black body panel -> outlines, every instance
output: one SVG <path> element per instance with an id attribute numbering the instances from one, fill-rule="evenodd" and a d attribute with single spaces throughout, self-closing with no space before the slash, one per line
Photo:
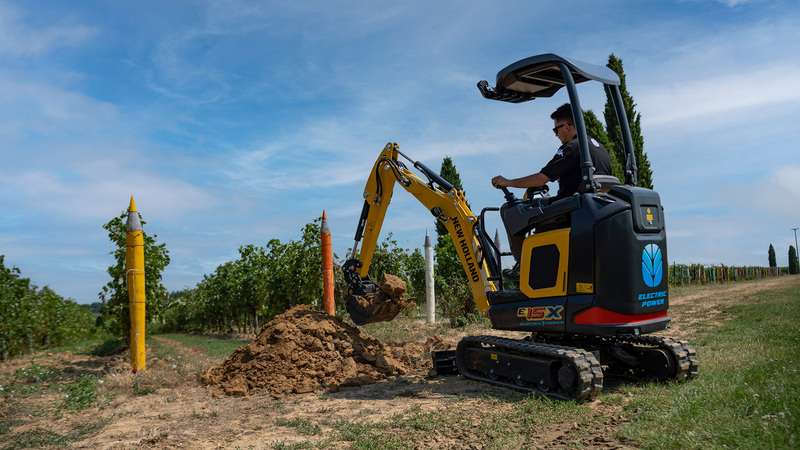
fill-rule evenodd
<path id="1" fill-rule="evenodd" d="M 595 258 L 596 278 L 603 281 L 595 285 L 596 303 L 606 309 L 625 314 L 644 314 L 667 309 L 668 304 L 667 299 L 668 295 L 666 271 L 666 238 L 664 229 L 654 234 L 634 233 L 632 211 L 628 210 L 596 224 L 597 253 Z M 649 244 L 657 245 L 662 253 L 662 274 L 660 282 L 653 287 L 646 286 L 642 273 L 642 255 L 644 247 Z M 658 303 L 641 303 L 646 300 L 658 300 Z"/>
<path id="2" fill-rule="evenodd" d="M 665 312 L 668 307 L 666 232 L 664 226 L 664 217 L 658 194 L 651 190 L 629 186 L 615 186 L 606 194 L 578 194 L 543 207 L 520 201 L 502 206 L 501 213 L 508 231 L 523 233 L 533 228 L 534 232 L 566 227 L 570 228 L 569 262 L 566 297 L 529 298 L 518 289 L 487 293 L 490 305 L 488 313 L 494 328 L 506 330 L 592 334 L 648 333 L 666 328 L 669 320 Z M 545 269 L 554 266 L 547 246 L 534 250 L 531 279 L 536 284 L 548 285 L 554 275 Z M 594 307 L 580 322 L 576 324 L 575 316 Z"/>
<path id="3" fill-rule="evenodd" d="M 567 286 L 567 295 L 580 294 L 577 290 L 577 283 L 584 283 L 594 284 L 595 280 L 594 266 L 595 262 L 595 224 L 604 219 L 628 208 L 628 204 L 602 194 L 581 194 L 581 208 L 571 213 L 571 225 L 569 267 Z"/>

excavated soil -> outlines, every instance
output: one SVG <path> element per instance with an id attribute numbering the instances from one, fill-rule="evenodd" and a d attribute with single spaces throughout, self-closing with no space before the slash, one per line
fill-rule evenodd
<path id="1" fill-rule="evenodd" d="M 402 375 L 412 372 L 421 373 L 430 365 L 427 351 L 438 343 L 437 338 L 421 344 L 390 347 L 339 319 L 302 304 L 287 311 L 266 324 L 257 337 L 249 344 L 238 349 L 220 365 L 209 368 L 201 376 L 201 381 L 210 386 L 212 391 L 232 395 L 244 395 L 263 390 L 279 397 L 289 394 L 338 390 L 342 386 L 353 386 L 374 383 L 393 376 Z"/>

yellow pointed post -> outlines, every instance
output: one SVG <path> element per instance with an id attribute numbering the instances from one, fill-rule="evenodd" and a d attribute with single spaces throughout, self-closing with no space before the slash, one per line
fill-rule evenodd
<path id="1" fill-rule="evenodd" d="M 129 300 L 130 324 L 130 340 L 131 364 L 133 372 L 146 369 L 145 331 L 145 313 L 146 309 L 145 282 L 144 247 L 143 229 L 133 196 L 131 196 L 128 211 L 126 230 L 126 278 Z"/>

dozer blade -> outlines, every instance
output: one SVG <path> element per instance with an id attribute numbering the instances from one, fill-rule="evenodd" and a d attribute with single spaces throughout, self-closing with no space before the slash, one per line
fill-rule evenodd
<path id="1" fill-rule="evenodd" d="M 351 318 L 356 325 L 363 325 L 376 322 L 391 321 L 403 310 L 414 302 L 403 298 L 406 290 L 405 282 L 397 276 L 386 274 L 380 284 L 367 280 L 362 281 L 361 286 L 347 299 L 346 308 Z"/>

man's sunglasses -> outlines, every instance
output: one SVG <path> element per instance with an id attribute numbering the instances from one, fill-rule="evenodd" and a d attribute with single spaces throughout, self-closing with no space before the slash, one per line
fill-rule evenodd
<path id="1" fill-rule="evenodd" d="M 563 123 L 559 125 L 558 125 L 552 129 L 555 135 L 558 135 L 558 131 L 561 127 L 569 125 L 568 123 Z"/>

